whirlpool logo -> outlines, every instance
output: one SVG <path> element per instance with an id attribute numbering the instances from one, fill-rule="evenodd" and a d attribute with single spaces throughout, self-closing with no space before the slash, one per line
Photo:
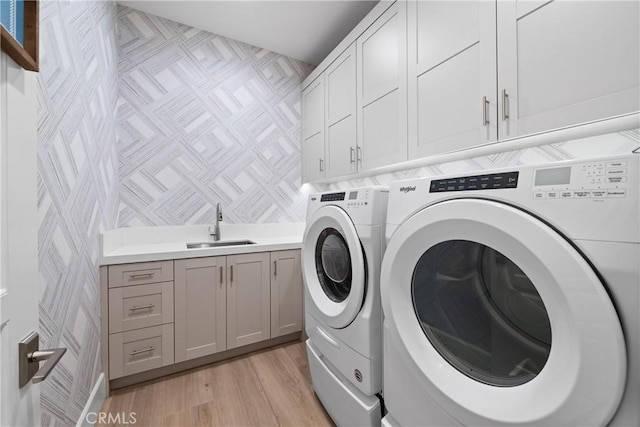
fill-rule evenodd
<path id="1" fill-rule="evenodd" d="M 416 190 L 416 186 L 402 186 L 404 187 L 400 187 L 400 192 L 406 193 L 411 192 Z"/>

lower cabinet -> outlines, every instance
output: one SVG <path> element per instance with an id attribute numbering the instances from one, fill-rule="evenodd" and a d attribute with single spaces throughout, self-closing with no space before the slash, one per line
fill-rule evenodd
<path id="1" fill-rule="evenodd" d="M 151 370 L 292 334 L 302 330 L 302 281 L 299 250 L 278 251 L 174 260 L 101 267 L 101 284 L 103 341 L 103 363 L 110 381 Z"/>
<path id="2" fill-rule="evenodd" d="M 227 305 L 226 301 L 227 287 L 227 256 L 199 258 L 176 260 L 174 265 L 175 275 L 175 361 L 180 362 L 204 356 L 226 350 L 226 321 Z"/>
<path id="3" fill-rule="evenodd" d="M 296 332 L 302 330 L 302 293 L 303 291 L 301 281 L 301 255 L 299 250 L 290 250 L 286 251 L 271 252 L 271 337 L 273 338 Z"/>
<path id="4" fill-rule="evenodd" d="M 180 362 L 255 343 L 302 330 L 302 316 L 301 309 L 302 291 L 299 250 L 294 250 L 178 260 L 175 261 L 175 361 Z"/>

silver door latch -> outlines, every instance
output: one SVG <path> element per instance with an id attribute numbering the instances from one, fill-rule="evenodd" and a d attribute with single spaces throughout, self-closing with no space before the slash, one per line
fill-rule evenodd
<path id="1" fill-rule="evenodd" d="M 32 331 L 29 335 L 19 342 L 18 348 L 19 354 L 19 387 L 21 388 L 28 384 L 33 377 L 33 383 L 38 383 L 44 381 L 58 363 L 67 350 L 66 348 L 61 348 L 46 350 L 39 350 L 39 334 Z M 38 363 L 42 361 L 47 361 L 41 369 Z"/>

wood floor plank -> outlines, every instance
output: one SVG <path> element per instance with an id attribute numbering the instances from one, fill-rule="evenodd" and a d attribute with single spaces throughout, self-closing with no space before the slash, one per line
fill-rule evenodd
<path id="1" fill-rule="evenodd" d="M 251 355 L 250 359 L 267 394 L 272 407 L 280 426 L 329 426 L 333 425 L 316 396 L 309 387 L 306 380 L 296 365 L 288 356 L 283 347 L 271 351 L 261 352 Z"/>
<path id="2" fill-rule="evenodd" d="M 179 427 L 202 426 L 326 426 L 333 425 L 313 391 L 309 371 L 305 345 L 301 341 L 227 360 L 112 392 L 103 405 L 102 411 L 113 414 L 135 412 L 137 426 L 174 426 Z M 98 424 L 106 426 L 114 426 L 117 424 Z"/>
<path id="3" fill-rule="evenodd" d="M 219 421 L 222 425 L 245 426 L 277 426 L 278 423 L 266 394 L 257 375 L 253 369 L 249 357 L 243 357 L 228 363 L 223 363 L 209 371 L 211 384 L 213 384 L 213 393 L 217 397 L 208 404 L 208 409 L 211 413 L 212 418 Z"/>
<path id="4" fill-rule="evenodd" d="M 310 388 L 312 388 L 312 381 L 310 372 L 309 367 L 307 354 L 305 342 L 297 342 L 290 345 L 283 346 L 284 350 L 294 363 L 305 379 Z"/>

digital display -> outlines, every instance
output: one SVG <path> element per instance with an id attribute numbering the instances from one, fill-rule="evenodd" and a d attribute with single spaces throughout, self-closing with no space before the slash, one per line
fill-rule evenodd
<path id="1" fill-rule="evenodd" d="M 509 172 L 505 173 L 501 173 L 461 177 L 436 180 L 431 181 L 430 188 L 430 193 L 439 192 L 461 191 L 478 190 L 502 189 L 509 188 L 517 188 L 519 172 Z"/>
<path id="2" fill-rule="evenodd" d="M 357 199 L 357 193 L 358 195 L 357 191 L 353 191 L 349 193 L 349 200 L 353 200 Z"/>
<path id="3" fill-rule="evenodd" d="M 557 168 L 543 169 L 536 170 L 535 176 L 534 186 L 549 185 L 566 185 L 570 183 L 571 171 L 571 167 L 561 167 Z"/>
<path id="4" fill-rule="evenodd" d="M 344 201 L 345 199 L 345 192 L 341 192 L 339 193 L 333 193 L 323 194 L 322 193 L 320 202 L 337 201 Z"/>

